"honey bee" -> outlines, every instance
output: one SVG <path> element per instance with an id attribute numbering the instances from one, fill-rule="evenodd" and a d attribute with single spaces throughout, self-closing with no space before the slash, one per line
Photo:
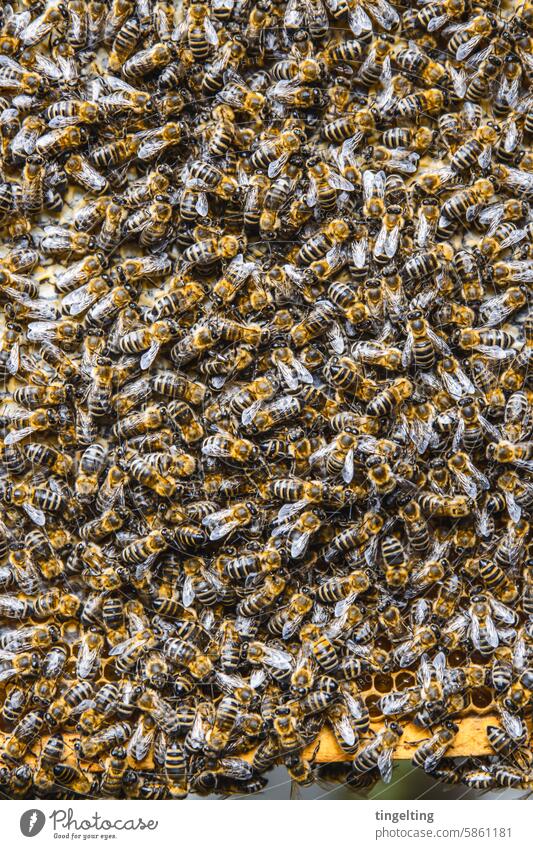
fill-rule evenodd
<path id="1" fill-rule="evenodd" d="M 234 504 L 233 507 L 218 511 L 207 516 L 202 520 L 202 524 L 208 529 L 211 540 L 216 540 L 228 535 L 240 527 L 245 527 L 251 523 L 256 513 L 256 509 L 253 503 L 242 503 Z"/>
<path id="2" fill-rule="evenodd" d="M 399 723 L 391 722 L 385 728 L 359 750 L 353 763 L 353 771 L 357 776 L 377 767 L 383 780 L 389 783 L 392 777 L 392 761 L 394 750 L 402 736 L 403 731 Z"/>
<path id="3" fill-rule="evenodd" d="M 166 44 L 161 42 L 155 44 L 151 47 L 139 51 L 133 54 L 122 66 L 122 71 L 125 77 L 134 80 L 152 73 L 168 64 L 172 57 L 170 47 Z"/>

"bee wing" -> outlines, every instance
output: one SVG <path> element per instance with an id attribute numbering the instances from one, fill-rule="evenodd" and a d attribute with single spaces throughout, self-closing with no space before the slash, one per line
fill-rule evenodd
<path id="1" fill-rule="evenodd" d="M 216 670 L 214 674 L 217 683 L 226 694 L 231 694 L 238 688 L 246 685 L 246 680 L 240 675 L 233 673 L 226 673 Z"/>
<path id="2" fill-rule="evenodd" d="M 86 642 L 82 642 L 76 661 L 76 673 L 81 678 L 85 678 L 89 676 L 96 661 L 98 656 L 98 653 L 97 649 L 89 649 L 89 648 Z"/>
<path id="3" fill-rule="evenodd" d="M 385 349 L 377 340 L 369 340 L 355 343 L 352 347 L 352 356 L 355 358 L 361 358 L 367 361 L 373 362 L 379 359 L 383 354 Z"/>
<path id="4" fill-rule="evenodd" d="M 333 171 L 331 171 L 328 176 L 327 183 L 332 187 L 339 190 L 346 191 L 352 191 L 356 188 L 352 183 L 339 174 Z"/>
<path id="5" fill-rule="evenodd" d="M 12 375 L 17 374 L 20 364 L 20 346 L 18 341 L 16 341 L 12 344 L 6 364 L 7 371 Z"/>
<path id="6" fill-rule="evenodd" d="M 1 53 L 0 58 L 0 70 L 2 67 L 8 70 L 15 72 L 19 74 L 24 72 L 24 68 L 20 64 L 10 57 Z"/>
<path id="7" fill-rule="evenodd" d="M 16 443 L 29 436 L 34 432 L 34 428 L 30 427 L 26 427 L 18 430 L 11 431 L 5 436 L 4 441 L 5 445 L 11 445 Z"/>
<path id="8" fill-rule="evenodd" d="M 446 391 L 456 399 L 461 398 L 465 394 L 462 386 L 455 376 L 446 372 L 442 371 L 440 375 L 442 383 Z"/>
<path id="9" fill-rule="evenodd" d="M 385 242 L 385 254 L 388 258 L 392 259 L 395 255 L 398 247 L 400 235 L 400 228 L 397 224 L 392 230 L 388 232 Z"/>
<path id="10" fill-rule="evenodd" d="M 47 20 L 46 11 L 33 20 L 24 29 L 20 35 L 21 40 L 26 47 L 29 47 L 37 44 L 44 39 L 53 28 L 53 21 Z"/>
<path id="11" fill-rule="evenodd" d="M 244 426 L 251 424 L 256 415 L 260 409 L 262 404 L 262 400 L 256 400 L 248 407 L 242 412 L 241 417 L 241 422 Z"/>
<path id="12" fill-rule="evenodd" d="M 326 334 L 330 344 L 331 348 L 335 353 L 340 355 L 344 353 L 345 347 L 345 342 L 341 327 L 338 322 L 333 322 L 328 329 Z M 303 381 L 312 384 L 313 382 L 313 377 L 308 371 L 307 373 L 310 379 Z"/>
<path id="13" fill-rule="evenodd" d="M 503 726 L 507 734 L 514 740 L 520 740 L 524 734 L 524 727 L 522 719 L 518 716 L 513 714 L 499 706 L 499 710 Z"/>
<path id="14" fill-rule="evenodd" d="M 516 108 L 520 90 L 521 82 L 520 75 L 510 82 L 506 81 L 506 90 L 504 96 L 506 102 L 508 106 L 512 108 Z M 514 148 L 514 144 L 512 149 Z"/>
<path id="15" fill-rule="evenodd" d="M 204 20 L 204 30 L 208 43 L 216 47 L 219 43 L 218 39 L 218 35 L 216 30 L 213 24 L 207 16 Z"/>
<path id="16" fill-rule="evenodd" d="M 289 154 L 284 153 L 280 157 L 269 164 L 267 171 L 268 177 L 272 179 L 280 174 L 289 159 Z"/>
<path id="17" fill-rule="evenodd" d="M 46 524 L 46 519 L 45 515 L 42 510 L 34 506 L 28 502 L 23 502 L 22 508 L 35 524 L 42 527 Z"/>
<path id="18" fill-rule="evenodd" d="M 295 357 L 293 361 L 293 370 L 297 373 L 299 380 L 303 383 L 310 385 L 314 384 L 314 380 L 313 376 L 305 366 Z"/>
<path id="19" fill-rule="evenodd" d="M 394 28 L 399 23 L 400 19 L 398 14 L 392 5 L 386 0 L 375 0 L 377 1 L 371 4 L 367 2 L 366 7 L 369 13 L 384 29 L 388 31 Z"/>
<path id="20" fill-rule="evenodd" d="M 488 168 L 490 166 L 492 159 L 492 145 L 485 145 L 481 153 L 478 158 L 478 163 L 481 168 L 484 169 Z"/>
<path id="21" fill-rule="evenodd" d="M 348 715 L 343 715 L 337 719 L 329 719 L 338 737 L 349 747 L 354 746 L 357 739 L 355 731 Z"/>
<path id="22" fill-rule="evenodd" d="M 292 103 L 294 95 L 298 90 L 300 86 L 299 80 L 287 80 L 285 79 L 268 88 L 268 94 L 271 98 L 280 100 L 288 103 Z"/>
<path id="23" fill-rule="evenodd" d="M 250 676 L 249 683 L 255 690 L 262 686 L 265 682 L 267 678 L 266 671 L 260 668 L 258 668 L 253 670 Z"/>
<path id="24" fill-rule="evenodd" d="M 471 499 L 477 499 L 478 489 L 474 481 L 466 474 L 461 471 L 458 471 L 454 469 L 453 472 L 457 479 L 460 485 L 464 491 Z"/>
<path id="25" fill-rule="evenodd" d="M 91 293 L 89 284 L 85 284 L 77 289 L 67 294 L 62 300 L 61 305 L 64 312 L 68 315 L 78 315 L 94 303 L 97 298 L 97 295 Z"/>
<path id="26" fill-rule="evenodd" d="M 276 361 L 276 366 L 279 372 L 281 378 L 286 384 L 289 389 L 296 390 L 299 384 L 298 380 L 295 376 L 293 371 L 287 364 L 280 360 Z"/>
<path id="27" fill-rule="evenodd" d="M 375 564 L 378 551 L 379 543 L 379 539 L 376 534 L 370 541 L 365 548 L 364 553 L 364 558 L 367 565 L 371 567 Z"/>
<path id="28" fill-rule="evenodd" d="M 442 337 L 437 334 L 432 328 L 428 327 L 427 330 L 427 334 L 439 351 L 447 355 L 451 354 L 450 348 Z"/>
<path id="29" fill-rule="evenodd" d="M 427 25 L 427 32 L 431 33 L 443 27 L 447 21 L 449 17 L 445 14 L 438 16 L 431 19 L 430 20 Z"/>
<path id="30" fill-rule="evenodd" d="M 231 514 L 231 508 L 225 508 L 210 514 L 206 516 L 202 519 L 202 524 L 208 527 L 214 524 L 218 524 L 228 518 Z"/>
<path id="31" fill-rule="evenodd" d="M 395 649 L 393 654 L 396 662 L 402 667 L 407 667 L 413 663 L 417 658 L 417 654 L 413 649 L 411 641 L 409 640 L 398 645 Z"/>
<path id="32" fill-rule="evenodd" d="M 417 672 L 417 680 L 421 683 L 423 687 L 427 688 L 431 682 L 433 669 L 432 664 L 430 663 L 426 654 L 423 654 L 420 660 L 419 668 Z"/>
<path id="33" fill-rule="evenodd" d="M 373 253 L 374 257 L 379 257 L 384 255 L 386 241 L 388 232 L 384 221 L 374 244 Z"/>
<path id="34" fill-rule="evenodd" d="M 370 18 L 361 4 L 357 4 L 354 8 L 348 11 L 347 18 L 348 25 L 356 37 L 358 37 L 366 32 L 371 32 L 373 28 L 371 19 Z"/>
<path id="35" fill-rule="evenodd" d="M 356 269 L 362 269 L 365 267 L 367 254 L 368 242 L 367 238 L 363 238 L 352 242 L 351 247 L 352 260 L 353 264 Z"/>
<path id="36" fill-rule="evenodd" d="M 291 638 L 294 634 L 301 623 L 303 619 L 302 615 L 295 617 L 292 619 L 285 622 L 282 629 L 282 639 L 286 640 Z"/>
<path id="37" fill-rule="evenodd" d="M 485 417 L 480 414 L 478 416 L 478 420 L 483 429 L 493 440 L 497 442 L 502 439 L 502 435 L 499 429 L 485 418 Z"/>
<path id="38" fill-rule="evenodd" d="M 356 132 L 354 135 L 344 140 L 337 157 L 338 165 L 342 168 L 346 165 L 355 165 L 356 161 L 355 153 L 364 136 L 364 134 L 360 132 Z"/>
<path id="39" fill-rule="evenodd" d="M 244 781 L 252 777 L 253 773 L 253 766 L 245 760 L 235 757 L 229 758 L 221 758 L 218 763 L 219 763 L 222 774 L 227 777 L 240 781 Z"/>
<path id="40" fill-rule="evenodd" d="M 363 196 L 365 201 L 368 201 L 373 196 L 376 173 L 368 169 L 363 173 L 362 178 Z"/>
<path id="41" fill-rule="evenodd" d="M 504 495 L 509 516 L 513 522 L 519 522 L 522 514 L 522 510 L 514 498 L 513 494 L 506 491 L 504 491 Z"/>
<path id="42" fill-rule="evenodd" d="M 500 244 L 500 247 L 502 250 L 513 245 L 518 243 L 524 239 L 527 235 L 527 230 L 528 229 L 524 228 L 513 230 Z"/>
<path id="43" fill-rule="evenodd" d="M 446 655 L 441 650 L 433 659 L 433 665 L 437 675 L 438 680 L 442 682 L 444 678 L 446 670 Z"/>
<path id="44" fill-rule="evenodd" d="M 269 665 L 279 669 L 291 669 L 293 665 L 293 659 L 292 655 L 280 649 L 265 644 L 263 647 L 265 662 Z"/>
<path id="45" fill-rule="evenodd" d="M 405 369 L 408 366 L 411 360 L 413 345 L 413 336 L 411 332 L 408 332 L 404 348 L 402 355 L 402 365 Z"/>
<path id="46" fill-rule="evenodd" d="M 391 716 L 402 713 L 410 705 L 410 697 L 408 693 L 404 692 L 394 692 L 384 695 L 379 701 L 380 711 L 386 716 Z"/>
<path id="47" fill-rule="evenodd" d="M 136 635 L 134 635 L 119 643 L 112 647 L 108 653 L 112 656 L 116 656 L 122 654 L 126 652 L 133 646 L 138 642 Z"/>
<path id="48" fill-rule="evenodd" d="M 140 717 L 134 732 L 129 741 L 127 747 L 128 755 L 134 760 L 138 762 L 143 760 L 147 757 L 155 737 L 156 725 L 149 726 L 143 721 L 143 717 Z"/>
<path id="49" fill-rule="evenodd" d="M 456 51 L 455 57 L 457 61 L 461 61 L 467 58 L 470 54 L 480 42 L 484 36 L 481 35 L 476 35 L 469 39 L 464 43 L 460 45 Z"/>
<path id="50" fill-rule="evenodd" d="M 490 605 L 494 615 L 506 625 L 512 626 L 512 625 L 516 624 L 517 618 L 515 612 L 494 597 L 490 596 Z"/>
<path id="51" fill-rule="evenodd" d="M 212 541 L 218 540 L 227 535 L 239 525 L 238 521 L 233 521 L 227 522 L 216 527 L 211 530 L 209 538 Z"/>
<path id="52" fill-rule="evenodd" d="M 57 115 L 52 118 L 48 121 L 48 125 L 50 129 L 54 129 L 61 128 L 74 125 L 78 123 L 80 119 L 76 116 L 63 116 Z M 59 73 L 59 77 L 61 76 Z"/>
<path id="53" fill-rule="evenodd" d="M 393 762 L 393 748 L 387 748 L 379 753 L 377 763 L 382 779 L 386 783 L 390 783 L 392 778 Z"/>
<path id="54" fill-rule="evenodd" d="M 417 246 L 421 248 L 425 245 L 427 240 L 430 233 L 430 228 L 428 220 L 425 215 L 420 215 L 415 238 L 416 240 Z"/>
<path id="55" fill-rule="evenodd" d="M 312 465 L 325 457 L 333 451 L 335 447 L 333 443 L 329 444 L 318 449 L 310 455 L 309 460 L 309 464 Z"/>
<path id="56" fill-rule="evenodd" d="M 475 349 L 489 358 L 489 359 L 502 360 L 514 356 L 516 352 L 512 349 L 503 349 L 499 346 L 477 345 Z"/>
<path id="57" fill-rule="evenodd" d="M 533 175 L 530 174 L 513 167 L 508 167 L 508 175 L 505 179 L 505 185 L 526 193 L 530 193 L 533 186 Z M 525 278 L 529 280 L 530 278 Z"/>
<path id="58" fill-rule="evenodd" d="M 369 657 L 370 649 L 367 645 L 364 645 L 356 643 L 350 639 L 346 643 L 347 648 L 355 655 L 363 659 L 367 659 Z"/>
<path id="59" fill-rule="evenodd" d="M 479 310 L 480 318 L 486 327 L 492 327 L 503 322 L 514 310 L 506 305 L 504 295 L 499 295 L 492 298 L 490 298 L 481 305 Z"/>
<path id="60" fill-rule="evenodd" d="M 504 138 L 503 143 L 504 150 L 507 152 L 512 152 L 517 143 L 519 136 L 518 129 L 515 121 L 511 120 L 508 125 Z"/>
<path id="61" fill-rule="evenodd" d="M 425 772 L 430 773 L 434 771 L 437 766 L 439 762 L 445 754 L 450 744 L 442 744 L 429 755 L 428 755 L 424 761 L 423 768 Z"/>
<path id="62" fill-rule="evenodd" d="M 339 600 L 335 605 L 334 610 L 334 616 L 338 619 L 342 618 L 350 607 L 353 604 L 357 597 L 357 593 L 351 593 L 343 599 Z"/>
<path id="63" fill-rule="evenodd" d="M 513 667 L 518 671 L 522 671 L 525 669 L 528 659 L 528 648 L 523 637 L 519 637 L 514 644 L 512 653 Z"/>
<path id="64" fill-rule="evenodd" d="M 457 97 L 461 99 L 465 97 L 467 86 L 467 79 L 465 71 L 462 69 L 456 69 L 450 63 L 447 67 L 450 74 L 454 91 Z"/>
<path id="65" fill-rule="evenodd" d="M 354 453 L 353 448 L 350 448 L 346 456 L 342 471 L 342 477 L 344 481 L 348 484 L 352 481 L 354 473 Z"/>
<path id="66" fill-rule="evenodd" d="M 46 341 L 48 337 L 52 341 L 57 325 L 56 321 L 45 321 L 39 322 L 31 322 L 28 324 L 27 337 L 29 341 L 38 341 L 36 342 Z"/>
<path id="67" fill-rule="evenodd" d="M 136 154 L 140 159 L 145 160 L 152 159 L 164 150 L 169 146 L 169 142 L 162 137 L 162 135 L 155 135 L 143 141 L 139 147 Z"/>
<path id="68" fill-rule="evenodd" d="M 361 697 L 356 698 L 347 690 L 343 692 L 343 699 L 351 715 L 354 719 L 359 720 L 366 716 L 367 710 Z"/>
<path id="69" fill-rule="evenodd" d="M 310 541 L 311 536 L 309 532 L 302 532 L 296 531 L 292 540 L 291 543 L 290 555 L 292 559 L 296 559 L 304 554 Z"/>
<path id="70" fill-rule="evenodd" d="M 308 207 L 312 208 L 316 205 L 318 198 L 318 193 L 316 181 L 311 177 L 309 184 L 307 192 L 305 196 L 305 200 Z"/>
<path id="71" fill-rule="evenodd" d="M 307 501 L 301 500 L 296 502 L 288 504 L 283 505 L 280 509 L 278 513 L 275 522 L 283 522 L 285 521 L 296 513 L 299 512 L 307 506 Z"/>
<path id="72" fill-rule="evenodd" d="M 191 576 L 186 576 L 184 582 L 182 590 L 182 605 L 186 608 L 190 607 L 194 600 L 195 596 L 193 581 Z"/>
<path id="73" fill-rule="evenodd" d="M 10 668 L 6 668 L 0 671 L 0 682 L 8 681 L 19 674 L 15 666 Z"/>
<path id="74" fill-rule="evenodd" d="M 480 629 L 478 618 L 474 616 L 471 617 L 469 632 L 470 639 L 471 639 L 474 646 L 478 651 L 482 649 Z"/>
<path id="75" fill-rule="evenodd" d="M 156 341 L 153 341 L 150 346 L 148 350 L 143 353 L 140 360 L 140 366 L 143 371 L 149 369 L 156 358 L 160 349 L 160 343 Z"/>
<path id="76" fill-rule="evenodd" d="M 481 488 L 486 490 L 490 488 L 490 483 L 487 477 L 482 473 L 468 460 L 468 467 L 470 472 L 479 484 Z"/>
<path id="77" fill-rule="evenodd" d="M 305 24 L 305 15 L 302 4 L 299 0 L 289 0 L 286 6 L 284 17 L 284 26 L 287 28 L 294 28 L 299 29 Z"/>
<path id="78" fill-rule="evenodd" d="M 493 48 L 492 42 L 491 44 L 474 54 L 471 54 L 466 63 L 466 66 L 471 69 L 474 68 L 479 68 L 480 64 L 489 56 Z"/>

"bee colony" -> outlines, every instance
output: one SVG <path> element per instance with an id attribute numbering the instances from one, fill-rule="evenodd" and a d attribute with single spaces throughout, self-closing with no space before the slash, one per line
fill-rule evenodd
<path id="1" fill-rule="evenodd" d="M 326 773 L 361 789 L 391 778 L 394 758 L 405 757 L 437 779 L 478 788 L 533 788 L 530 722 L 533 699 L 533 564 L 530 539 L 533 455 L 530 363 L 533 325 L 528 309 L 532 278 L 533 3 L 463 0 L 212 0 L 211 4 L 130 0 L 43 2 L 15 0 L 0 10 L 0 301 L 4 320 L 1 351 L 0 610 L 1 794 L 7 797 L 153 799 L 260 791 L 272 766 L 282 763 L 295 783 L 310 784 Z"/>

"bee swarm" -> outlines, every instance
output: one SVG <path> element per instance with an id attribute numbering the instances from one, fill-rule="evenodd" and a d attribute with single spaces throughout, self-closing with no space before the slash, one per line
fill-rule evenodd
<path id="1" fill-rule="evenodd" d="M 272 766 L 283 763 L 299 785 L 333 777 L 361 790 L 390 777 L 399 752 L 436 779 L 477 788 L 532 788 L 533 592 L 530 521 L 533 498 L 532 385 L 533 321 L 528 309 L 533 277 L 533 159 L 529 145 L 533 132 L 533 4 L 462 0 L 256 0 L 168 3 L 154 0 L 46 3 L 15 0 L 0 9 L 0 303 L 4 319 L 0 363 L 4 387 L 0 417 L 0 790 L 5 797 L 152 799 L 262 791 Z"/>

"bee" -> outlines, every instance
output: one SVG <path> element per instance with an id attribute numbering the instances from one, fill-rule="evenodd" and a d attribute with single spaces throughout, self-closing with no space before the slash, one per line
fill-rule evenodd
<path id="1" fill-rule="evenodd" d="M 446 752 L 453 743 L 459 729 L 457 724 L 449 719 L 429 740 L 422 742 L 415 752 L 412 759 L 413 765 L 423 769 L 429 774 L 433 774 Z"/>
<path id="2" fill-rule="evenodd" d="M 115 72 L 119 70 L 126 60 L 128 60 L 134 52 L 140 37 L 141 31 L 140 23 L 137 17 L 132 16 L 127 18 L 115 34 L 110 53 L 108 63 L 110 69 Z"/>
<path id="3" fill-rule="evenodd" d="M 336 649 L 331 640 L 321 632 L 319 627 L 312 623 L 306 623 L 300 630 L 300 639 L 303 645 L 308 647 L 311 654 L 315 661 L 325 672 L 330 673 L 337 669 L 339 662 L 339 657 Z"/>
<path id="4" fill-rule="evenodd" d="M 357 776 L 377 767 L 383 780 L 388 783 L 392 777 L 392 760 L 394 751 L 403 733 L 402 727 L 398 723 L 390 722 L 387 726 L 359 750 L 353 762 L 353 771 Z"/>
<path id="5" fill-rule="evenodd" d="M 514 443 L 504 440 L 494 443 L 490 443 L 487 447 L 487 457 L 495 459 L 498 463 L 509 463 L 527 469 L 531 469 L 531 458 L 533 455 L 533 443 L 529 442 L 518 443 Z"/>
<path id="6" fill-rule="evenodd" d="M 4 759 L 15 761 L 21 760 L 24 756 L 28 748 L 39 735 L 43 727 L 44 723 L 42 712 L 36 711 L 31 711 L 19 720 L 5 742 L 3 756 Z"/>
<path id="7" fill-rule="evenodd" d="M 3 64 L 0 76 L 0 89 L 6 89 L 12 92 L 14 96 L 21 94 L 34 95 L 38 90 L 43 80 L 39 73 L 28 71 L 14 59 L 10 58 Z"/>
<path id="8" fill-rule="evenodd" d="M 235 179 L 229 175 L 225 175 L 222 171 L 212 164 L 201 160 L 194 160 L 187 168 L 187 181 L 194 181 L 194 186 L 200 188 L 200 191 L 211 192 L 220 197 L 226 200 L 232 199 L 238 189 L 238 185 Z"/>
<path id="9" fill-rule="evenodd" d="M 457 279 L 460 285 L 462 296 L 466 303 L 471 304 L 476 304 L 483 299 L 485 292 L 479 266 L 473 254 L 467 251 L 458 251 L 453 258 L 450 267 L 451 272 Z"/>
<path id="10" fill-rule="evenodd" d="M 302 266 L 309 265 L 314 262 L 320 260 L 327 255 L 329 251 L 346 241 L 350 235 L 350 226 L 342 219 L 335 219 L 320 230 L 310 239 L 302 245 L 297 254 L 297 263 Z"/>
<path id="11" fill-rule="evenodd" d="M 23 681 L 26 677 L 30 679 L 36 675 L 40 667 L 40 657 L 37 652 L 25 651 L 20 653 L 8 652 L 4 652 L 3 660 L 5 661 L 0 670 L 0 680 L 4 681 L 8 681 L 19 678 Z"/>
<path id="12" fill-rule="evenodd" d="M 391 385 L 376 396 L 367 406 L 367 414 L 373 416 L 385 416 L 390 414 L 395 408 L 412 395 L 414 388 L 412 382 L 405 378 L 397 378 Z M 414 352 L 415 342 L 413 342 L 413 354 Z"/>
<path id="13" fill-rule="evenodd" d="M 139 142 L 134 135 L 127 134 L 124 138 L 97 146 L 91 151 L 90 156 L 93 165 L 98 169 L 102 169 L 117 168 L 126 162 L 134 156 L 138 148 Z"/>
<path id="14" fill-rule="evenodd" d="M 2 717 L 6 723 L 16 724 L 24 714 L 28 699 L 28 693 L 21 687 L 15 684 L 11 684 L 6 687 L 6 692 L 2 707 Z"/>
<path id="15" fill-rule="evenodd" d="M 438 226 L 443 226 L 440 222 L 457 219 L 461 221 L 467 214 L 469 209 L 479 203 L 489 201 L 494 193 L 494 185 L 488 180 L 482 178 L 474 182 L 470 188 L 456 193 L 443 204 L 441 208 L 441 215 Z"/>
<path id="16" fill-rule="evenodd" d="M 139 50 L 127 59 L 122 66 L 122 72 L 126 78 L 134 80 L 148 75 L 166 66 L 171 60 L 172 56 L 170 48 L 167 44 L 160 42 L 147 48 Z"/>

